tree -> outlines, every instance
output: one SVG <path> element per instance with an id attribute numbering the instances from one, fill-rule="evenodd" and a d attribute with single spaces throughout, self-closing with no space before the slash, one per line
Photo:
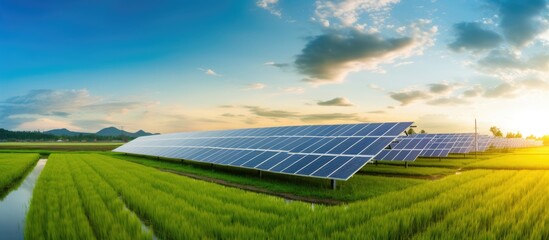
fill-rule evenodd
<path id="1" fill-rule="evenodd" d="M 515 133 L 509 132 L 506 134 L 506 138 L 522 138 L 522 134 L 519 132 Z"/>
<path id="2" fill-rule="evenodd" d="M 422 134 L 426 134 L 426 131 L 425 130 L 421 130 L 420 133 Z"/>
<path id="3" fill-rule="evenodd" d="M 543 140 L 544 145 L 548 146 L 549 144 L 549 135 L 544 135 L 542 138 L 541 136 L 541 140 Z"/>
<path id="4" fill-rule="evenodd" d="M 522 138 L 523 137 L 521 133 L 520 132 L 519 130 L 515 135 L 515 138 Z"/>
<path id="5" fill-rule="evenodd" d="M 538 138 L 532 134 L 527 137 L 525 138 L 527 139 L 531 139 L 535 140 Z"/>
<path id="6" fill-rule="evenodd" d="M 503 134 L 499 128 L 495 126 L 491 126 L 493 127 L 490 127 L 490 132 L 492 132 L 493 136 L 496 137 L 502 137 L 503 135 Z"/>
<path id="7" fill-rule="evenodd" d="M 409 130 L 407 132 L 408 135 L 412 135 L 416 134 L 415 130 L 413 128 L 409 128 Z"/>

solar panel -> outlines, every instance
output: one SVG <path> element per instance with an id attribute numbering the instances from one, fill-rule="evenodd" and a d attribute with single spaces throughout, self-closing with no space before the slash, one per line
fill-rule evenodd
<path id="1" fill-rule="evenodd" d="M 474 151 L 474 140 L 475 138 L 474 133 L 459 133 L 455 134 L 451 134 L 456 138 L 456 142 L 452 148 L 450 152 L 451 153 L 465 154 Z"/>
<path id="2" fill-rule="evenodd" d="M 427 145 L 420 154 L 419 156 L 424 157 L 447 157 L 456 142 L 456 138 L 451 134 L 415 134 L 417 135 L 410 135 L 414 137 L 422 135 L 430 136 L 434 139 L 427 144 Z"/>
<path id="3" fill-rule="evenodd" d="M 148 136 L 138 138 L 114 150 L 116 152 L 180 159 L 279 173 L 311 177 L 345 180 L 349 178 L 367 163 L 413 123 L 410 122 L 397 122 L 393 123 L 372 123 L 328 125 L 293 126 L 231 130 L 191 132 Z"/>
<path id="4" fill-rule="evenodd" d="M 415 161 L 420 154 L 427 146 L 433 139 L 433 135 L 423 134 L 416 134 L 408 136 L 400 136 L 392 143 L 389 146 L 390 149 L 384 149 L 373 159 L 378 160 L 392 160 L 411 161 Z"/>
<path id="5" fill-rule="evenodd" d="M 477 149 L 479 152 L 483 152 L 487 150 L 489 148 L 491 140 L 491 137 L 487 135 L 479 135 L 478 138 L 478 149 Z"/>

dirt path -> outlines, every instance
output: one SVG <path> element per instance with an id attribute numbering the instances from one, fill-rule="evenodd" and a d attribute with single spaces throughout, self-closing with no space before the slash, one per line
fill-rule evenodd
<path id="1" fill-rule="evenodd" d="M 196 179 L 214 183 L 219 184 L 225 186 L 233 187 L 249 191 L 281 197 L 290 200 L 300 201 L 305 202 L 326 205 L 338 205 L 343 204 L 346 202 L 330 199 L 325 199 L 310 197 L 300 196 L 289 193 L 284 193 L 271 191 L 266 189 L 253 186 L 234 183 L 219 179 L 202 176 L 173 170 L 168 169 L 158 168 L 160 171 L 167 172 Z"/>

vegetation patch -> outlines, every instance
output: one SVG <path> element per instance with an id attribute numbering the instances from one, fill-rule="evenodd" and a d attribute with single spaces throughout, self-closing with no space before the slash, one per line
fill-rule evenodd
<path id="1" fill-rule="evenodd" d="M 301 177 L 277 174 L 264 173 L 260 179 L 256 171 L 220 166 L 212 166 L 208 164 L 192 163 L 176 161 L 165 159 L 160 160 L 144 157 L 119 154 L 108 154 L 111 156 L 121 159 L 160 169 L 164 169 L 203 176 L 211 178 L 220 179 L 228 182 L 252 186 L 275 192 L 294 194 L 298 196 L 329 199 L 340 201 L 350 201 L 363 200 L 389 192 L 396 191 L 427 182 L 426 180 L 363 175 L 355 175 L 347 181 L 338 181 L 338 190 L 334 191 L 329 188 L 330 184 L 328 180 Z"/>
<path id="2" fill-rule="evenodd" d="M 477 162 L 466 166 L 467 169 L 531 169 L 533 170 L 538 169 L 542 169 L 549 170 L 549 153 L 540 153 L 536 154 L 532 152 L 528 154 L 520 154 L 522 153 L 504 155 L 504 156 L 497 157 L 484 161 Z"/>
<path id="3" fill-rule="evenodd" d="M 5 194 L 16 182 L 24 177 L 25 173 L 35 165 L 39 158 L 39 154 L 0 154 L 0 198 L 5 195 Z"/>
<path id="4" fill-rule="evenodd" d="M 31 205 L 26 221 L 25 234 L 25 239 L 152 239 L 152 234 L 142 230 L 141 223 L 136 215 L 127 210 L 117 191 L 113 188 L 92 168 L 79 157 L 85 155 L 70 155 L 54 154 L 49 159 L 34 189 Z"/>
<path id="5" fill-rule="evenodd" d="M 30 239 L 42 238 L 53 239 L 84 239 L 103 238 L 103 233 L 120 234 L 136 234 L 132 238 L 151 237 L 136 230 L 138 224 L 128 224 L 134 215 L 125 215 L 122 209 L 124 204 L 149 224 L 157 236 L 162 239 L 207 239 L 211 238 L 240 239 L 262 238 L 285 239 L 298 237 L 302 239 L 352 239 L 358 236 L 375 239 L 438 239 L 456 236 L 463 238 L 502 239 L 547 239 L 549 235 L 549 195 L 549 172 L 541 170 L 475 170 L 380 195 L 369 199 L 340 206 L 314 206 L 299 202 L 288 202 L 280 198 L 240 190 L 164 172 L 138 164 L 99 154 L 87 154 L 59 155 L 55 154 L 47 165 L 37 185 L 27 221 L 26 237 Z M 114 223 L 108 223 L 109 214 L 113 215 Z M 128 225 L 113 227 L 116 223 Z M 105 191 L 109 197 L 103 196 Z"/>
<path id="6" fill-rule="evenodd" d="M 38 152 L 47 152 L 47 153 L 63 151 L 110 151 L 118 147 L 123 144 L 122 142 L 118 143 L 106 143 L 102 142 L 96 143 L 75 143 L 71 142 L 67 143 L 47 142 L 37 142 L 39 143 L 29 142 L 24 143 L 18 142 L 8 142 L 4 143 L 0 143 L 0 152 L 27 152 L 31 151 Z"/>

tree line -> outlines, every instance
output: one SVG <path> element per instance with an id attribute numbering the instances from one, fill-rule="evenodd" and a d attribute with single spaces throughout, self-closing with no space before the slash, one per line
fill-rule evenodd
<path id="1" fill-rule="evenodd" d="M 0 128 L 0 142 L 15 142 L 28 141 L 32 142 L 51 141 L 59 141 L 57 140 L 72 142 L 84 142 L 107 141 L 128 141 L 133 139 L 133 137 L 125 136 L 101 136 L 93 134 L 81 134 L 74 136 L 57 136 L 52 134 L 48 134 L 37 131 L 12 131 Z"/>

